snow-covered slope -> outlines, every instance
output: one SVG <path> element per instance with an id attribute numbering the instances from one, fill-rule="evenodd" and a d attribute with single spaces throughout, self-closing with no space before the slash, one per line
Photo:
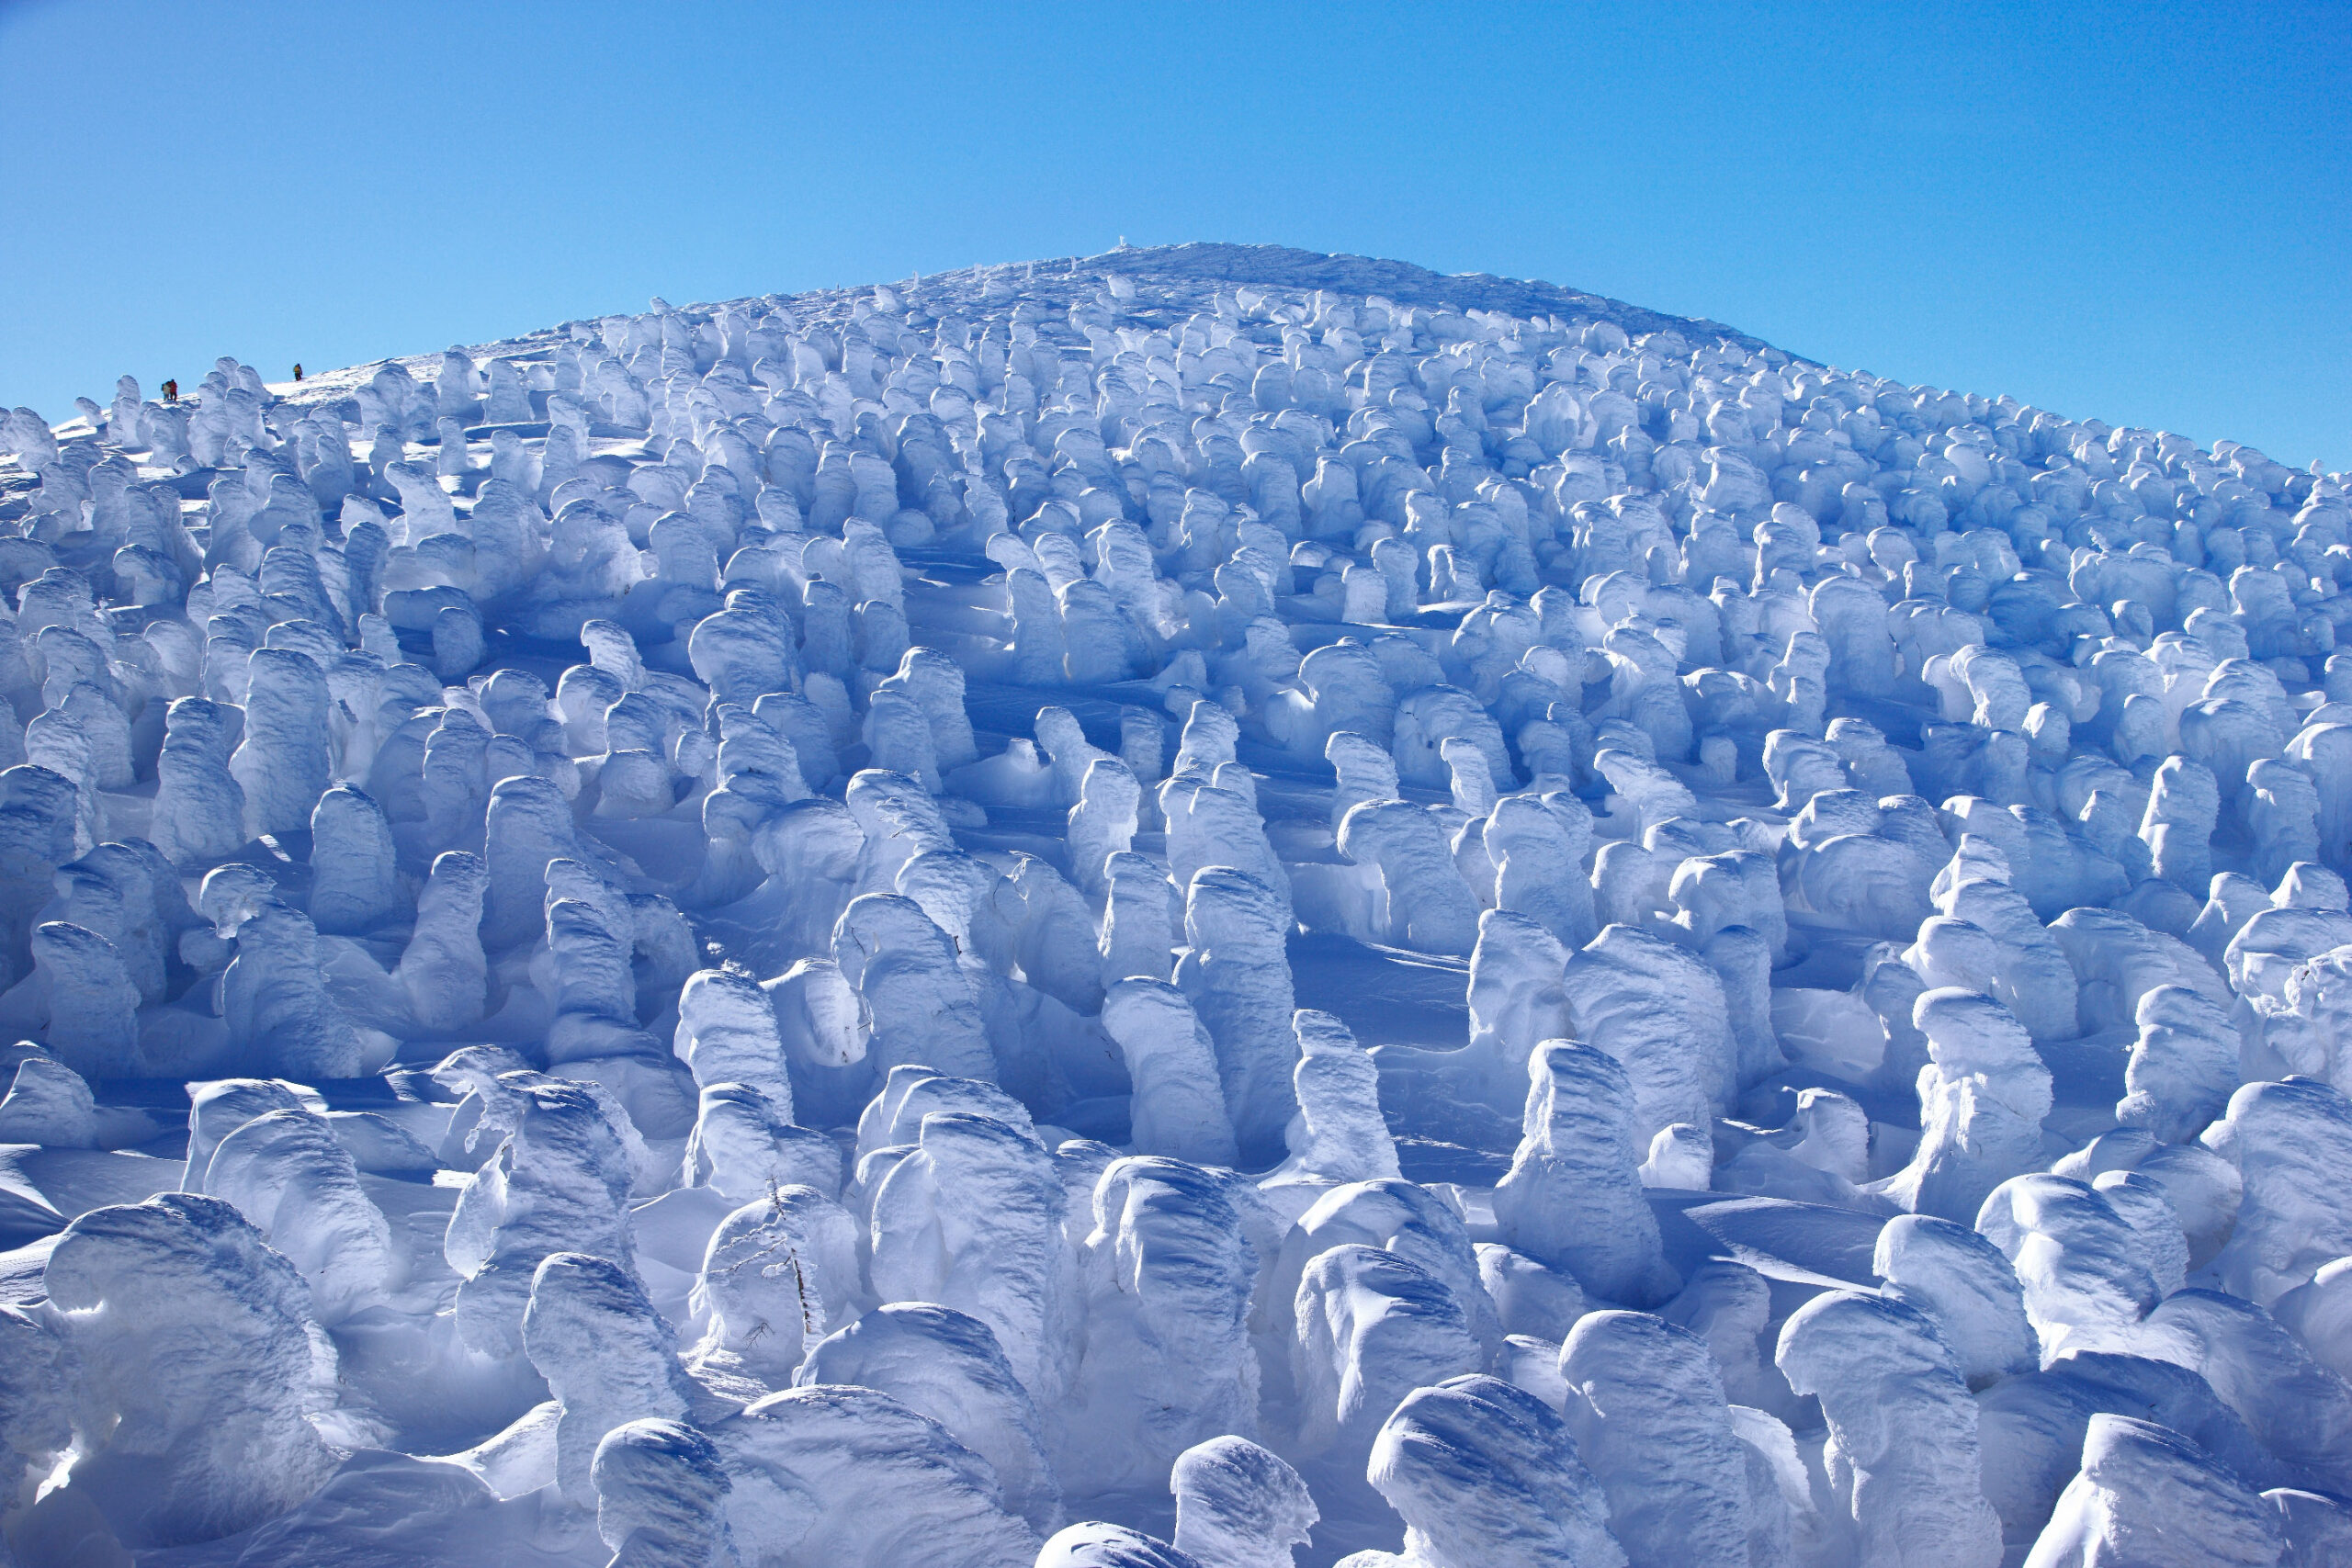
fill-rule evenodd
<path id="1" fill-rule="evenodd" d="M 0 1559 L 66 1563 L 1495 1568 L 2345 1562 L 2352 1543 L 2352 511 L 2343 483 L 2259 455 L 1820 367 L 1724 328 L 1544 285 L 1265 247 L 1188 245 L 616 317 L 274 387 L 230 359 L 168 407 L 130 382 L 62 425 L 18 409 L 0 434 Z"/>

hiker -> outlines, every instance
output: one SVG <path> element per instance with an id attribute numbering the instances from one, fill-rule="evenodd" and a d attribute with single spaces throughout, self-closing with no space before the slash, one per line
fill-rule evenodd
<path id="1" fill-rule="evenodd" d="M 304 378 L 303 367 L 298 362 L 292 367 L 294 382 L 300 383 Z"/>
<path id="2" fill-rule="evenodd" d="M 178 400 L 178 384 L 175 379 L 167 378 L 162 384 L 162 391 L 166 404 L 175 403 Z"/>

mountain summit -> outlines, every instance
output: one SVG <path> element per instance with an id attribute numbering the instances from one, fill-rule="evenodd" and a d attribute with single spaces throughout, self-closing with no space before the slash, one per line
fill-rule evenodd
<path id="1" fill-rule="evenodd" d="M 1544 285 L 1272 248 L 1194 244 L 606 317 L 277 385 L 231 358 L 157 400 L 129 378 L 60 425 L 18 409 L 0 429 L 0 1528 L 22 1562 L 890 1568 L 1555 1568 L 2341 1562 L 2352 1524 L 2352 509 L 2342 481 L 2259 454 L 1815 365 L 1730 331 Z"/>

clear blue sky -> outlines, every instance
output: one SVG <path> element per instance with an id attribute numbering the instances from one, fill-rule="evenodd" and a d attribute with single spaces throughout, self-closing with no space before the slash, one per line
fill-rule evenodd
<path id="1" fill-rule="evenodd" d="M 483 339 L 666 299 L 709 299 L 1188 239 L 1285 243 L 1554 281 L 1731 323 L 1809 357 L 2122 423 L 2253 442 L 2284 462 L 2352 468 L 2352 7 L 2114 6 L 1003 6 L 480 5 L 0 0 L 0 400 L 63 418 L 76 392 L 105 399 L 118 372 L 191 379 L 225 352 L 282 375 Z"/>

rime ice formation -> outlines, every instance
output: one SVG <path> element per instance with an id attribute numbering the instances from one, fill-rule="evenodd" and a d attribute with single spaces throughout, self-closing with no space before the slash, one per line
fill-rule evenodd
<path id="1" fill-rule="evenodd" d="M 620 315 L 276 386 L 225 358 L 167 404 L 126 378 L 64 423 L 0 412 L 0 1555 L 13 1562 L 1166 1568 L 1828 1567 L 2338 1562 L 2352 1544 L 2352 496 L 2260 454 L 1816 366 L 1719 327 L 1544 286 L 1261 248 L 1199 245 Z"/>
<path id="2" fill-rule="evenodd" d="M 1790 1315 L 1778 1338 L 1777 1362 L 1794 1392 L 1819 1395 L 1828 1435 L 1822 1453 L 1837 1533 L 1849 1538 L 1860 1562 L 1929 1562 L 1952 1568 L 1990 1568 L 2002 1556 L 1999 1522 L 1979 1489 L 1977 1413 L 1948 1348 L 1930 1319 L 1897 1302 L 1876 1296 L 1827 1291 Z"/>
<path id="3" fill-rule="evenodd" d="M 2277 1510 L 2187 1438 L 2163 1426 L 2102 1411 L 2088 1419 L 2080 1470 L 2058 1499 L 2056 1510 L 2025 1560 L 2031 1568 L 2064 1568 L 2106 1562 L 2159 1564 L 2272 1564 L 2280 1562 L 2284 1533 Z"/>
<path id="4" fill-rule="evenodd" d="M 1372 1483 L 1406 1523 L 1403 1554 L 1366 1553 L 1350 1561 L 1367 1568 L 1396 1562 L 1416 1568 L 1471 1568 L 1477 1563 L 1537 1568 L 1539 1564 L 1569 1564 L 1576 1568 L 1621 1568 L 1629 1559 L 1607 1529 L 1608 1503 L 1581 1459 L 1576 1440 L 1555 1410 L 1537 1398 L 1494 1378 L 1466 1375 L 1417 1390 L 1400 1403 L 1383 1427 L 1370 1465 Z"/>
<path id="5" fill-rule="evenodd" d="M 603 1438 L 617 1425 L 642 1417 L 675 1418 L 687 1413 L 686 1381 L 668 1345 L 673 1331 L 652 1309 L 639 1283 L 625 1268 L 603 1258 L 568 1252 L 552 1254 L 536 1269 L 522 1328 L 525 1349 L 560 1408 L 555 1429 L 556 1483 L 564 1496 L 582 1502 L 596 1495 L 591 1470 Z"/>
<path id="6" fill-rule="evenodd" d="M 310 1292 L 293 1268 L 234 1207 L 218 1199 L 167 1192 L 141 1203 L 96 1207 L 64 1229 L 43 1267 L 44 1293 L 80 1369 L 74 1419 L 88 1442 L 72 1483 L 96 1529 L 129 1547 L 167 1546 L 213 1539 L 259 1523 L 305 1498 L 331 1472 L 335 1457 L 317 1420 L 335 1405 L 335 1350 L 311 1314 Z"/>
<path id="7" fill-rule="evenodd" d="M 2040 1349 L 2018 1275 L 2002 1251 L 1977 1231 L 1925 1214 L 1894 1217 L 1878 1234 L 1871 1268 L 1883 1281 L 1882 1293 L 1917 1309 L 1932 1321 L 1972 1389 L 1982 1389 L 2012 1373 L 2032 1372 L 2041 1363 Z"/>
<path id="8" fill-rule="evenodd" d="M 993 1468 L 1007 1507 L 1045 1534 L 1060 1526 L 1061 1493 L 1044 1447 L 1038 1413 L 986 1325 L 968 1315 L 928 1303 L 888 1304 L 861 1315 L 810 1348 L 793 1379 L 799 1383 L 853 1383 L 880 1389 L 939 1423 Z"/>
<path id="9" fill-rule="evenodd" d="M 729 1485 L 716 1446 L 700 1431 L 679 1421 L 648 1417 L 621 1424 L 604 1435 L 592 1461 L 592 1479 L 596 1492 L 596 1532 L 619 1568 L 650 1568 L 662 1563 L 695 1564 L 724 1563 L 730 1551 L 721 1501 Z"/>
<path id="10" fill-rule="evenodd" d="M 1702 1337 L 1646 1314 L 1598 1310 L 1580 1318 L 1560 1351 L 1566 1420 L 1609 1498 L 1611 1528 L 1632 1564 L 1743 1563 L 1749 1560 L 1747 1472 L 1714 1361 Z"/>
<path id="11" fill-rule="evenodd" d="M 2052 1102 L 2050 1074 L 2017 1017 L 1990 996 L 1951 986 L 1922 993 L 1913 1010 L 1913 1024 L 1927 1040 L 1930 1060 L 1918 1075 L 1922 1133 L 1915 1160 L 1890 1183 L 1889 1193 L 1905 1208 L 1962 1220 L 1973 1218 L 1986 1193 L 2008 1177 L 2033 1169 L 2041 1159 L 2042 1122 Z"/>
<path id="12" fill-rule="evenodd" d="M 1634 1109 L 1628 1074 L 1612 1058 L 1579 1042 L 1548 1041 L 1531 1058 L 1523 1136 L 1492 1201 L 1499 1238 L 1521 1252 L 1571 1274 L 1589 1297 L 1647 1306 L 1672 1293 L 1675 1280 L 1660 1249 L 1658 1222 L 1643 1199 L 1634 1132 Z"/>
<path id="13" fill-rule="evenodd" d="M 1307 1487 L 1290 1466 L 1266 1449 L 1239 1437 L 1224 1436 L 1198 1444 L 1180 1454 L 1170 1468 L 1170 1487 L 1177 1501 L 1173 1545 L 1204 1562 L 1229 1563 L 1235 1568 L 1288 1568 L 1295 1548 L 1307 1542 L 1319 1513 Z"/>

